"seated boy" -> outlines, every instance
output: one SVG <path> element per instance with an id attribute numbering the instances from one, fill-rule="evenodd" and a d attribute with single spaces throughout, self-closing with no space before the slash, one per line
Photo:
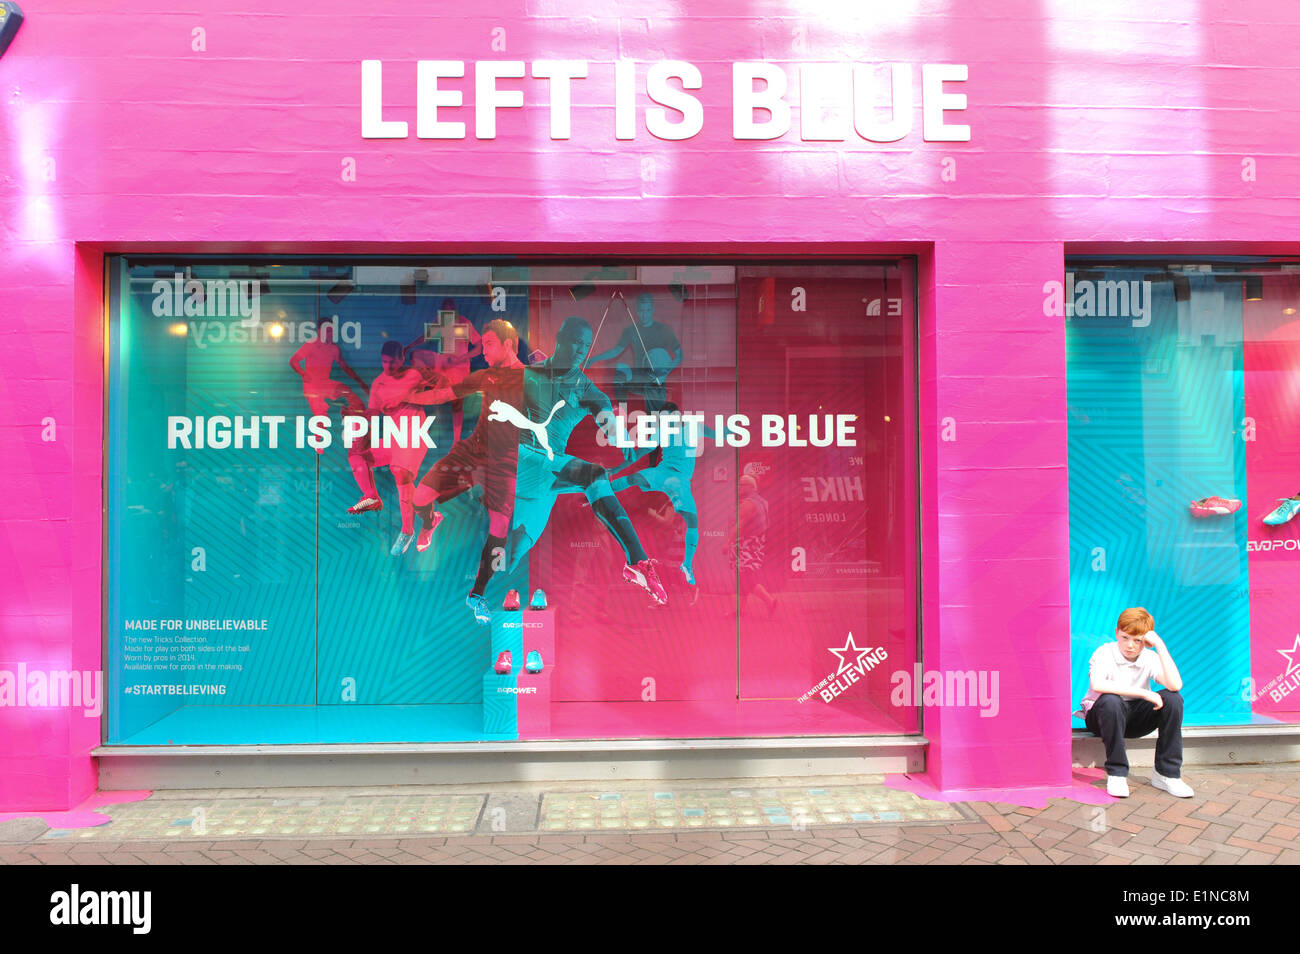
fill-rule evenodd
<path id="1" fill-rule="evenodd" d="M 1152 785 L 1178 797 L 1191 797 L 1194 791 L 1181 779 L 1182 747 L 1181 731 L 1183 707 L 1181 676 L 1163 640 L 1155 633 L 1152 615 L 1141 607 L 1125 609 L 1118 618 L 1115 642 L 1099 647 L 1089 660 L 1090 690 L 1082 703 L 1087 728 L 1102 739 L 1106 748 L 1107 794 L 1118 797 L 1128 797 L 1128 766 L 1124 738 L 1138 738 L 1158 729 Z M 1166 687 L 1157 693 L 1150 690 L 1151 679 Z"/>

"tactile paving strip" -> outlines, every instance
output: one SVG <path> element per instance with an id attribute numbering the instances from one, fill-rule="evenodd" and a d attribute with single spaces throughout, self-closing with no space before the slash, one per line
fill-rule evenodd
<path id="1" fill-rule="evenodd" d="M 700 828 L 788 827 L 798 830 L 815 826 L 836 825 L 953 823 L 966 818 L 954 805 L 923 800 L 910 793 L 866 785 L 803 788 L 705 789 L 623 792 L 549 793 L 543 797 L 540 828 L 544 832 L 606 830 L 663 830 Z"/>
<path id="2" fill-rule="evenodd" d="M 316 838 L 469 833 L 477 826 L 486 796 L 479 794 L 423 795 L 276 798 L 154 799 L 115 805 L 101 811 L 112 818 L 109 824 L 87 829 L 50 829 L 41 839 L 104 840 L 130 840 L 215 839 L 254 836 L 268 838 L 281 837 Z"/>

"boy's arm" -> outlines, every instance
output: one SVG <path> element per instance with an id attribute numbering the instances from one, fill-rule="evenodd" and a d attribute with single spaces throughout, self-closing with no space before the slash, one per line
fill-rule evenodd
<path id="1" fill-rule="evenodd" d="M 1183 684 L 1179 671 L 1165 643 L 1153 630 L 1144 636 L 1144 641 L 1156 652 L 1160 660 L 1163 678 L 1157 680 L 1168 689 L 1176 692 L 1181 691 Z"/>
<path id="2" fill-rule="evenodd" d="M 1163 699 L 1156 693 L 1147 688 L 1132 688 L 1118 683 L 1109 678 L 1110 672 L 1109 667 L 1104 665 L 1098 666 L 1095 654 L 1093 659 L 1090 663 L 1090 689 L 1100 694 L 1108 693 L 1124 697 L 1145 699 L 1150 702 L 1158 709 L 1163 706 Z"/>
<path id="3" fill-rule="evenodd" d="M 1126 697 L 1147 699 L 1157 708 L 1163 707 L 1163 699 L 1156 693 L 1148 689 L 1124 687 L 1109 680 L 1093 677 L 1090 681 L 1090 689 L 1102 694 L 1108 693 Z"/>

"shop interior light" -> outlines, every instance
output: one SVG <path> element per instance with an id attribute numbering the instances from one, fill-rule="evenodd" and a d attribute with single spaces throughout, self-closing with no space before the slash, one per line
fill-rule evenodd
<path id="1" fill-rule="evenodd" d="M 1287 316 L 1292 316 L 1296 314 L 1296 308 L 1292 307 L 1287 307 L 1283 309 L 1283 314 Z"/>
<path id="2" fill-rule="evenodd" d="M 1256 275 L 1249 275 L 1244 278 L 1245 301 L 1259 301 L 1263 300 L 1263 281 L 1262 276 Z"/>
<path id="3" fill-rule="evenodd" d="M 0 2 L 0 55 L 2 57 L 16 35 L 23 21 L 24 16 L 18 4 L 13 2 Z"/>

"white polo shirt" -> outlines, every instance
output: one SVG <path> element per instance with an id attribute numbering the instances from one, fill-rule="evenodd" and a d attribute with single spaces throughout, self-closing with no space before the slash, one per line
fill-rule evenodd
<path id="1" fill-rule="evenodd" d="M 1164 684 L 1164 675 L 1159 656 L 1153 649 L 1145 648 L 1133 662 L 1124 658 L 1119 648 L 1118 639 L 1098 648 L 1092 655 L 1089 665 L 1090 684 L 1093 678 L 1112 682 L 1126 689 L 1149 689 L 1151 680 Z M 1081 704 L 1082 711 L 1086 714 L 1100 694 L 1090 689 Z"/>

